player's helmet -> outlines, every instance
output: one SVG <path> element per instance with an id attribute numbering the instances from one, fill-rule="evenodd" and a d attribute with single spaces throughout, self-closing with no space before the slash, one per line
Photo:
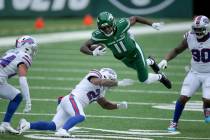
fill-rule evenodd
<path id="1" fill-rule="evenodd" d="M 111 13 L 107 12 L 102 12 L 98 15 L 97 20 L 97 24 L 98 28 L 104 35 L 108 37 L 112 35 L 113 35 L 114 32 L 116 28 L 116 24 L 115 19 Z"/>
<path id="2" fill-rule="evenodd" d="M 195 33 L 197 38 L 200 39 L 205 36 L 208 32 L 207 30 L 209 23 L 209 19 L 205 16 L 201 15 L 196 17 L 195 18 L 192 25 L 192 31 Z"/>
<path id="3" fill-rule="evenodd" d="M 36 41 L 35 38 L 34 38 L 30 36 L 27 35 L 23 36 L 17 39 L 16 42 L 15 47 L 24 52 L 32 56 L 32 57 L 36 54 L 38 46 Z"/>
<path id="4" fill-rule="evenodd" d="M 116 80 L 117 80 L 117 75 L 115 71 L 113 69 L 109 68 L 102 68 L 101 70 L 100 68 L 100 72 L 102 75 L 103 79 Z"/>

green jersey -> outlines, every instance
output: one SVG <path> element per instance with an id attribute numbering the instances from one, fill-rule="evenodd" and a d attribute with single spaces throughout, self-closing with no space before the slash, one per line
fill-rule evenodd
<path id="1" fill-rule="evenodd" d="M 128 31 L 130 27 L 130 23 L 129 19 L 125 18 L 122 18 L 116 21 L 116 30 L 112 36 L 108 37 L 104 35 L 101 31 L 97 30 L 92 33 L 92 38 L 93 42 L 97 44 L 99 43 L 103 44 L 111 50 L 114 56 L 118 59 L 122 59 L 122 58 L 131 56 L 136 50 L 136 46 L 135 41 L 131 38 L 129 33 L 126 31 Z"/>

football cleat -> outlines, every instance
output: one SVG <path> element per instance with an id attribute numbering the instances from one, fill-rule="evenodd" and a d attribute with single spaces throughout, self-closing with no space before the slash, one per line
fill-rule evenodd
<path id="1" fill-rule="evenodd" d="M 1 123 L 0 128 L 0 133 L 5 133 L 6 131 L 3 125 Z"/>
<path id="2" fill-rule="evenodd" d="M 205 117 L 205 123 L 210 123 L 210 116 L 206 116 L 208 117 Z"/>
<path id="3" fill-rule="evenodd" d="M 4 133 L 7 132 L 14 134 L 19 134 L 19 131 L 15 130 L 10 124 L 11 123 L 6 122 L 2 122 L 0 126 L 0 133 Z"/>
<path id="4" fill-rule="evenodd" d="M 161 79 L 159 80 L 166 88 L 171 89 L 172 87 L 171 81 L 168 79 L 167 78 L 164 73 L 162 73 L 162 72 L 158 74 L 162 75 Z"/>
<path id="5" fill-rule="evenodd" d="M 154 64 L 150 65 L 150 66 L 155 73 L 158 73 L 160 71 L 160 67 L 159 69 L 158 65 L 155 60 L 152 56 L 149 56 L 148 59 Z"/>
<path id="6" fill-rule="evenodd" d="M 20 134 L 24 132 L 29 129 L 30 129 L 30 123 L 25 120 L 26 119 L 21 119 L 19 123 L 18 130 Z"/>
<path id="7" fill-rule="evenodd" d="M 167 129 L 168 131 L 172 131 L 173 132 L 177 130 L 177 123 L 171 121 L 169 127 Z"/>
<path id="8" fill-rule="evenodd" d="M 61 128 L 56 131 L 58 132 L 55 132 L 55 136 L 65 138 L 70 138 L 71 136 L 65 129 Z"/>

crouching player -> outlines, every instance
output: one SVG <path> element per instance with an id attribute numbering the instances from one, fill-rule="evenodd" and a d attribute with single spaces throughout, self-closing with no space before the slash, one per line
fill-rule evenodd
<path id="1" fill-rule="evenodd" d="M 22 100 L 22 96 L 25 101 L 25 107 L 23 111 L 26 113 L 31 111 L 31 102 L 29 88 L 26 76 L 29 69 L 32 63 L 32 59 L 35 55 L 37 51 L 38 47 L 37 43 L 35 38 L 31 37 L 32 36 L 25 35 L 16 40 L 15 49 L 11 49 L 6 52 L 0 59 L 0 98 L 6 99 L 9 100 L 9 105 L 8 103 L 7 109 L 2 122 L 0 126 L 0 133 L 8 132 L 17 134 L 19 132 L 13 128 L 10 123 L 13 116 L 15 112 L 18 108 Z M 19 78 L 19 82 L 21 91 L 16 88 L 7 82 L 7 80 L 18 73 Z"/>
<path id="2" fill-rule="evenodd" d="M 99 70 L 93 70 L 88 73 L 81 81 L 71 92 L 70 94 L 63 97 L 60 102 L 57 108 L 57 112 L 52 120 L 53 121 L 47 122 L 40 121 L 36 122 L 28 122 L 24 119 L 21 119 L 19 123 L 19 127 L 18 129 L 21 133 L 29 129 L 42 130 L 53 130 L 53 131 L 57 130 L 57 132 L 55 132 L 55 136 L 62 137 L 71 137 L 69 133 L 68 134 L 68 130 L 77 124 L 83 122 L 85 119 L 85 114 L 83 110 L 86 106 L 94 101 L 98 101 L 97 102 L 102 108 L 110 110 L 115 109 L 127 109 L 127 102 L 115 103 L 113 103 L 105 99 L 105 91 L 111 87 L 118 86 L 125 86 L 130 85 L 134 82 L 133 81 L 129 79 L 125 79 L 120 81 L 117 81 L 117 75 L 115 71 L 109 68 L 103 68 Z"/>

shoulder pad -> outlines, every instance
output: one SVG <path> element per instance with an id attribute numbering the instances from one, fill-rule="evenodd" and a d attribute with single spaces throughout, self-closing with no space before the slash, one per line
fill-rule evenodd
<path id="1" fill-rule="evenodd" d="M 107 38 L 103 33 L 98 30 L 97 30 L 93 32 L 91 38 L 93 41 L 105 41 Z"/>
<path id="2" fill-rule="evenodd" d="M 21 52 L 20 51 L 17 55 L 20 62 L 22 62 L 28 67 L 30 67 L 32 63 L 32 59 L 31 56 L 26 53 Z"/>
<path id="3" fill-rule="evenodd" d="M 187 39 L 190 35 L 194 35 L 195 34 L 191 31 L 189 31 L 184 34 L 184 39 Z"/>
<path id="4" fill-rule="evenodd" d="M 128 29 L 129 31 L 130 26 L 130 22 L 128 18 L 123 18 L 119 19 L 116 21 L 116 25 L 119 31 L 120 29 L 122 33 L 127 31 Z"/>

